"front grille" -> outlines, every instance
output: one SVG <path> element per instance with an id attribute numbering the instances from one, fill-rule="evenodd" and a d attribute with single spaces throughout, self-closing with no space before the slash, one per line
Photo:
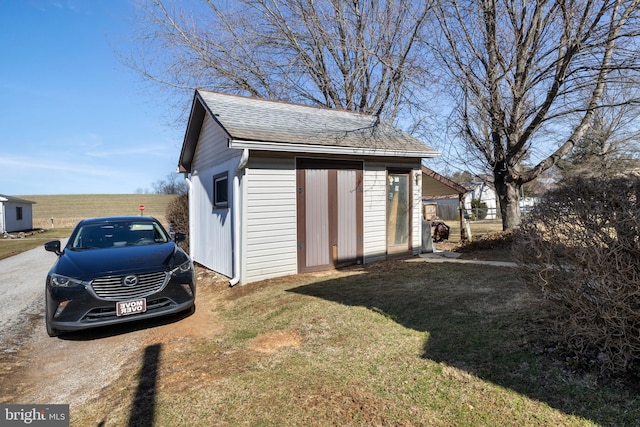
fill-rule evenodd
<path id="1" fill-rule="evenodd" d="M 125 276 L 113 276 L 94 279 L 91 283 L 93 291 L 100 297 L 108 300 L 112 300 L 116 301 L 140 298 L 151 294 L 157 292 L 163 288 L 169 276 L 167 272 L 155 272 L 137 275 L 138 281 L 136 285 L 132 286 L 126 286 L 123 284 Z"/>

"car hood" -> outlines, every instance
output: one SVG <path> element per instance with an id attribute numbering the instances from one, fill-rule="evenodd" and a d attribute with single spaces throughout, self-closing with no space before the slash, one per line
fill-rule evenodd
<path id="1" fill-rule="evenodd" d="M 166 271 L 172 269 L 188 259 L 185 253 L 172 242 L 168 243 L 138 246 L 132 246 L 97 249 L 74 249 L 66 248 L 51 271 L 58 274 L 83 280 L 90 280 L 96 277 L 131 273 L 136 274 L 155 271 Z"/>

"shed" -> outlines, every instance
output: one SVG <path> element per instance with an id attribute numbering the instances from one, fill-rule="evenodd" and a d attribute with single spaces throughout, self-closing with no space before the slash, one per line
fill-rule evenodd
<path id="1" fill-rule="evenodd" d="M 20 231 L 31 230 L 33 227 L 33 219 L 32 206 L 35 202 L 30 201 L 11 196 L 3 195 L 0 194 L 0 233 L 8 233 Z"/>
<path id="2" fill-rule="evenodd" d="M 450 206 L 457 214 L 453 217 L 459 219 L 460 225 L 461 240 L 466 240 L 469 236 L 466 235 L 466 229 L 464 221 L 464 197 L 466 192 L 466 188 L 452 180 L 447 178 L 422 165 L 422 172 L 423 176 L 422 187 L 423 203 L 425 208 L 432 204 L 443 210 L 442 208 Z M 426 214 L 427 210 L 425 209 L 425 220 L 431 220 L 430 216 Z M 446 217 L 442 214 L 436 216 Z"/>
<path id="3" fill-rule="evenodd" d="M 196 90 L 194 96 L 178 166 L 189 182 L 189 211 L 190 253 L 195 261 L 230 278 L 231 285 L 298 273 L 331 269 L 354 263 L 367 263 L 398 255 L 419 254 L 421 245 L 422 186 L 421 159 L 440 155 L 435 150 L 408 134 L 382 121 L 378 117 L 351 112 Z"/>

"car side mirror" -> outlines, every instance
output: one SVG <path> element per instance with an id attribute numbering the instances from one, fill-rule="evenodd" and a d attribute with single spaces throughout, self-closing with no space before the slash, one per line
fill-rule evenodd
<path id="1" fill-rule="evenodd" d="M 187 236 L 185 233 L 176 232 L 174 236 L 174 240 L 177 244 L 186 240 Z"/>
<path id="2" fill-rule="evenodd" d="M 45 243 L 44 247 L 46 251 L 53 252 L 57 254 L 55 255 L 60 255 L 61 253 L 61 242 L 58 240 L 54 240 L 56 241 L 52 241 Z"/>

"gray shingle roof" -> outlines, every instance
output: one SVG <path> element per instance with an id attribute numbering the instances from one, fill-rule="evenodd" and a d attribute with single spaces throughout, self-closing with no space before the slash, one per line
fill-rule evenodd
<path id="1" fill-rule="evenodd" d="M 228 134 L 230 139 L 237 147 L 263 149 L 268 144 L 268 150 L 293 151 L 304 152 L 306 146 L 315 153 L 321 152 L 334 153 L 338 150 L 351 150 L 348 154 L 405 157 L 434 157 L 440 155 L 437 151 L 404 131 L 381 121 L 375 116 L 326 108 L 321 108 L 240 96 L 197 90 L 181 155 L 180 165 L 189 169 L 195 145 L 204 116 L 203 106 Z"/>
<path id="2" fill-rule="evenodd" d="M 203 91 L 198 91 L 208 108 L 233 139 L 304 144 L 361 148 L 373 148 L 395 150 L 422 151 L 435 155 L 435 150 L 408 134 L 394 127 L 378 121 L 376 117 L 357 113 L 292 104 Z"/>
<path id="3" fill-rule="evenodd" d="M 20 203 L 23 204 L 35 204 L 36 202 L 31 201 L 24 199 L 22 199 L 17 197 L 0 194 L 0 202 Z"/>

